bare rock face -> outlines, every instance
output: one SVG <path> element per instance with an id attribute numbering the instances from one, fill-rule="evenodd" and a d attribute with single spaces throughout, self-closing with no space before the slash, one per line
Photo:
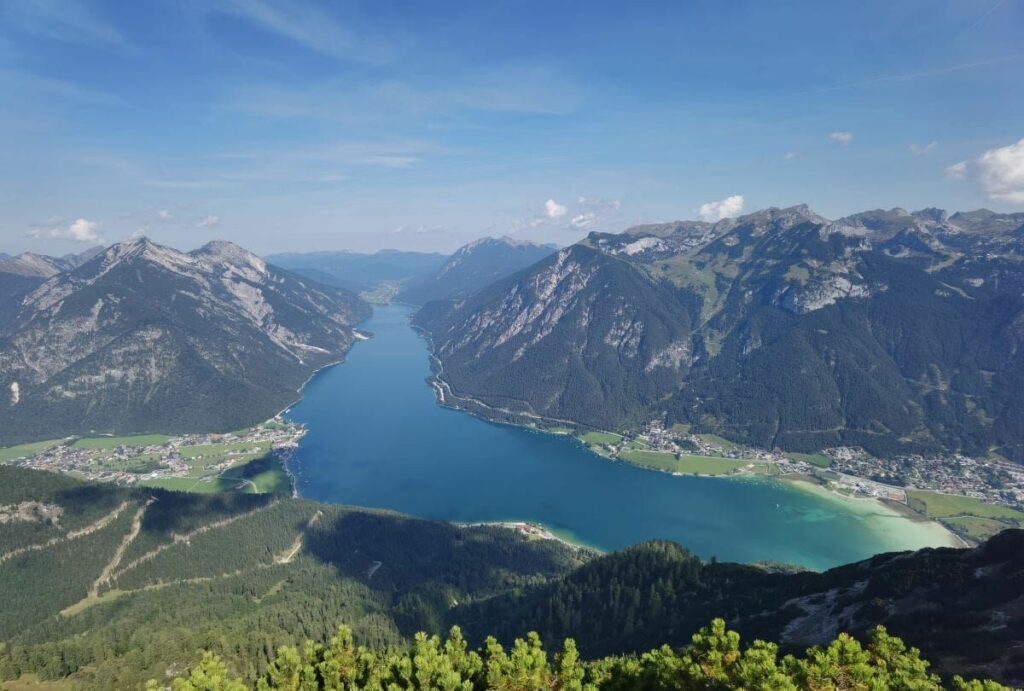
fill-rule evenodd
<path id="1" fill-rule="evenodd" d="M 368 307 L 349 292 L 323 286 L 270 266 L 263 260 L 232 243 L 214 242 L 188 254 L 142 239 L 116 244 L 76 268 L 54 275 L 22 297 L 13 317 L 0 330 L 0 386 L 10 394 L 0 405 L 0 442 L 73 433 L 228 429 L 269 417 L 288 404 L 311 371 L 340 358 L 354 340 L 353 325 L 368 314 Z"/>
<path id="2" fill-rule="evenodd" d="M 597 423 L 611 426 L 629 418 L 638 399 L 648 405 L 676 392 L 682 371 L 689 365 L 691 316 L 667 287 L 653 284 L 635 266 L 596 250 L 579 245 L 562 250 L 523 273 L 496 283 L 468 299 L 424 307 L 414 321 L 432 334 L 436 353 L 445 366 L 441 376 L 457 397 L 461 392 L 490 406 L 553 419 L 572 418 L 579 410 L 586 409 Z M 646 376 L 655 372 L 668 373 L 664 376 Z"/>

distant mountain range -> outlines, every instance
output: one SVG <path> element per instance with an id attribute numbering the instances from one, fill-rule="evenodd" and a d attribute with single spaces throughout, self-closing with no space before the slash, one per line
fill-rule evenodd
<path id="1" fill-rule="evenodd" d="M 382 282 L 404 283 L 431 275 L 446 261 L 444 254 L 412 252 L 393 250 L 382 250 L 371 254 L 364 254 L 344 251 L 336 252 L 288 253 L 268 256 L 266 261 L 326 284 L 358 292 L 372 290 Z"/>
<path id="2" fill-rule="evenodd" d="M 369 314 L 369 307 L 350 292 L 316 283 L 275 267 L 234 244 L 216 241 L 187 254 L 140 239 L 121 243 L 48 278 L 6 305 L 0 328 L 0 445 L 28 440 L 94 433 L 225 431 L 267 419 L 293 401 L 301 384 L 315 369 L 341 358 L 355 338 L 354 325 Z M 48 261 L 21 261 L 47 272 Z"/>
<path id="3" fill-rule="evenodd" d="M 55 257 L 31 253 L 23 253 L 12 257 L 6 254 L 0 254 L 0 274 L 4 273 L 31 277 L 48 278 L 60 272 L 69 270 L 78 266 L 104 251 L 103 247 L 97 246 L 80 253 Z"/>
<path id="4" fill-rule="evenodd" d="M 371 291 L 386 283 L 393 284 L 397 300 L 418 306 L 434 300 L 467 296 L 495 281 L 525 268 L 554 252 L 556 247 L 503 237 L 481 239 L 463 246 L 450 255 L 389 250 L 382 250 L 370 255 L 346 251 L 278 254 L 266 257 L 269 262 L 323 283 L 359 292 Z"/>
<path id="5" fill-rule="evenodd" d="M 447 259 L 441 267 L 431 274 L 412 279 L 405 283 L 397 296 L 399 300 L 411 304 L 421 305 L 431 301 L 465 297 L 504 277 L 523 269 L 554 253 L 557 248 L 550 245 L 540 245 L 507 237 L 481 239 L 460 248 Z"/>
<path id="6" fill-rule="evenodd" d="M 47 279 L 63 271 L 71 270 L 103 251 L 103 247 L 95 247 L 78 254 L 70 254 L 60 257 L 54 257 L 26 252 L 16 256 L 0 254 L 0 326 L 17 312 L 17 304 L 23 296 Z"/>
<path id="7" fill-rule="evenodd" d="M 586 240 L 461 300 L 427 305 L 414 320 L 431 335 L 442 369 L 440 377 L 460 401 L 494 417 L 540 417 L 608 428 L 629 428 L 655 418 L 762 447 L 807 451 L 852 444 L 878 454 L 942 449 L 984 455 L 992 451 L 1024 461 L 1024 409 L 1018 404 L 1024 373 L 1024 214 L 998 214 L 985 210 L 950 215 L 937 209 L 870 211 L 832 221 L 800 206 L 766 210 L 717 223 L 681 222 L 634 227 L 620 234 L 591 234 Z"/>

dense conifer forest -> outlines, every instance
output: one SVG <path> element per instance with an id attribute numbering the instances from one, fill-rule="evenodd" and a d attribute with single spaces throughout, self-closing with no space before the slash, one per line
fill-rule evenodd
<path id="1" fill-rule="evenodd" d="M 875 631 L 882 624 L 933 663 L 926 673 L 914 654 L 897 655 L 912 676 L 902 688 L 932 688 L 959 675 L 1017 684 L 1024 678 L 1024 531 L 1005 531 L 977 549 L 935 549 L 884 555 L 822 573 L 700 560 L 675 543 L 652 542 L 606 556 L 495 526 L 468 527 L 286 497 L 233 494 L 198 495 L 82 483 L 60 475 L 0 466 L 0 505 L 33 507 L 0 535 L 0 679 L 60 680 L 81 689 L 141 688 L 148 680 L 178 688 L 233 689 L 239 686 L 202 685 L 203 675 L 221 676 L 224 669 L 248 688 L 261 682 L 277 689 L 358 688 L 394 685 L 398 688 L 580 688 L 720 688 L 761 678 L 778 680 L 772 689 L 805 686 L 837 664 L 869 685 L 891 673 L 889 658 L 901 645 Z M 729 661 L 709 686 L 682 673 L 693 634 L 719 616 L 748 641 L 774 641 L 723 654 Z M 341 644 L 351 677 L 342 688 L 324 676 Z M 733 647 L 734 636 L 717 624 L 700 635 Z M 540 639 L 557 645 L 569 637 L 576 642 L 555 656 L 541 653 Z M 313 640 L 298 657 L 279 648 Z M 434 638 L 454 627 L 462 631 L 444 645 Z M 468 647 L 454 660 L 441 659 L 464 644 Z M 496 641 L 512 648 L 499 654 Z"/>

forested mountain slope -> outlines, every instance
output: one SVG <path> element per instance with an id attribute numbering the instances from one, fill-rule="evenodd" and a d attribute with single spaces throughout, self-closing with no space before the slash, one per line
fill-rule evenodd
<path id="1" fill-rule="evenodd" d="M 1024 676 L 1024 531 L 1007 531 L 974 550 L 945 549 L 886 555 L 819 574 L 701 561 L 673 543 L 650 543 L 601 557 L 548 540 L 532 540 L 498 526 L 466 528 L 389 513 L 257 495 L 193 495 L 80 483 L 64 476 L 0 466 L 0 589 L 7 596 L 0 617 L 0 675 L 8 679 L 28 674 L 71 679 L 86 688 L 122 688 L 183 673 L 207 648 L 224 657 L 233 671 L 250 681 L 266 673 L 277 647 L 307 638 L 326 643 L 340 623 L 352 628 L 357 643 L 374 647 L 404 643 L 417 631 L 440 633 L 453 624 L 463 625 L 474 647 L 492 632 L 506 644 L 534 629 L 550 641 L 573 636 L 584 658 L 638 651 L 663 643 L 678 646 L 718 615 L 750 641 L 757 636 L 779 641 L 787 651 L 831 641 L 841 630 L 863 635 L 878 622 L 923 650 L 942 672 L 989 676 L 1017 684 Z"/>
<path id="2" fill-rule="evenodd" d="M 140 239 L 117 244 L 72 270 L 52 276 L 21 299 L 13 316 L 0 325 L 0 444 L 97 432 L 180 431 L 228 431 L 266 419 L 293 401 L 301 384 L 315 369 L 340 358 L 354 340 L 354 325 L 369 314 L 369 307 L 351 293 L 312 282 L 276 268 L 231 243 L 215 242 L 187 254 Z"/>
<path id="3" fill-rule="evenodd" d="M 510 530 L 488 527 L 463 528 L 394 514 L 278 497 L 237 494 L 199 495 L 79 483 L 65 476 L 0 466 L 0 589 L 5 604 L 0 610 L 0 678 L 33 673 L 48 678 L 68 677 L 91 689 L 138 688 L 147 678 L 163 678 L 190 665 L 205 647 L 229 657 L 234 668 L 250 679 L 264 672 L 278 640 L 327 639 L 342 621 L 350 625 L 361 643 L 379 646 L 402 642 L 418 630 L 439 630 L 445 612 L 454 605 L 547 580 L 579 564 L 587 554 L 553 541 L 530 541 Z"/>
<path id="4" fill-rule="evenodd" d="M 555 250 L 554 246 L 544 245 L 503 237 L 499 238 L 483 238 L 460 248 L 450 256 L 436 272 L 409 281 L 398 294 L 398 299 L 409 304 L 421 305 L 434 300 L 446 300 L 465 297 L 496 281 L 523 269 L 551 255 Z"/>
<path id="5" fill-rule="evenodd" d="M 617 235 L 593 234 L 580 246 L 559 254 L 574 268 L 584 247 L 601 258 L 588 258 L 588 265 L 620 263 L 635 269 L 630 281 L 599 282 L 611 303 L 628 306 L 620 319 L 599 319 L 590 302 L 563 299 L 590 281 L 586 272 L 566 271 L 566 261 L 549 261 L 461 301 L 423 310 L 416 323 L 430 333 L 446 380 L 455 392 L 493 406 L 592 425 L 625 427 L 657 417 L 754 445 L 806 452 L 836 445 L 861 446 L 876 454 L 944 449 L 985 456 L 990 450 L 1024 461 L 1024 413 L 1018 397 L 1024 375 L 1024 214 L 996 214 L 985 210 L 950 215 L 935 209 L 871 211 L 830 222 L 804 207 L 767 210 L 717 223 L 685 222 L 638 227 Z M 516 370 L 527 357 L 535 376 L 517 380 L 500 374 Z M 599 343 L 616 344 L 617 357 L 586 356 Z M 579 390 L 599 391 L 612 406 L 597 405 L 595 395 L 577 396 Z M 507 346 L 519 333 L 529 334 L 528 343 Z M 553 314 L 570 327 L 550 328 Z"/>
<path id="6" fill-rule="evenodd" d="M 445 366 L 442 379 L 456 397 L 469 396 L 492 406 L 553 418 L 578 419 L 579 411 L 588 411 L 588 422 L 610 426 L 629 421 L 638 408 L 652 405 L 675 393 L 678 371 L 688 365 L 691 315 L 669 287 L 652 283 L 638 270 L 626 262 L 584 246 L 574 246 L 561 251 L 529 269 L 498 282 L 467 299 L 450 304 L 429 303 L 414 318 L 414 324 L 426 328 L 435 341 L 435 353 Z"/>

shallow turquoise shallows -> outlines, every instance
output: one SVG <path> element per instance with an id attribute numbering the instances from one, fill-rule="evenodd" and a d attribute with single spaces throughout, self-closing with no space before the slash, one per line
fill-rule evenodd
<path id="1" fill-rule="evenodd" d="M 317 500 L 391 509 L 422 517 L 464 522 L 518 520 L 541 523 L 562 536 L 607 551 L 650 539 L 673 539 L 702 557 L 748 562 L 772 560 L 819 569 L 860 559 L 883 551 L 949 544 L 949 535 L 935 525 L 910 521 L 872 501 L 846 499 L 773 481 L 680 477 L 610 461 L 591 453 L 573 439 L 490 422 L 437 405 L 433 391 L 425 382 L 429 369 L 426 342 L 408 326 L 409 309 L 397 306 L 379 307 L 362 328 L 375 334 L 371 340 L 355 344 L 345 363 L 319 372 L 305 388 L 303 399 L 288 412 L 290 419 L 306 424 L 308 431 L 291 463 L 300 495 Z"/>

